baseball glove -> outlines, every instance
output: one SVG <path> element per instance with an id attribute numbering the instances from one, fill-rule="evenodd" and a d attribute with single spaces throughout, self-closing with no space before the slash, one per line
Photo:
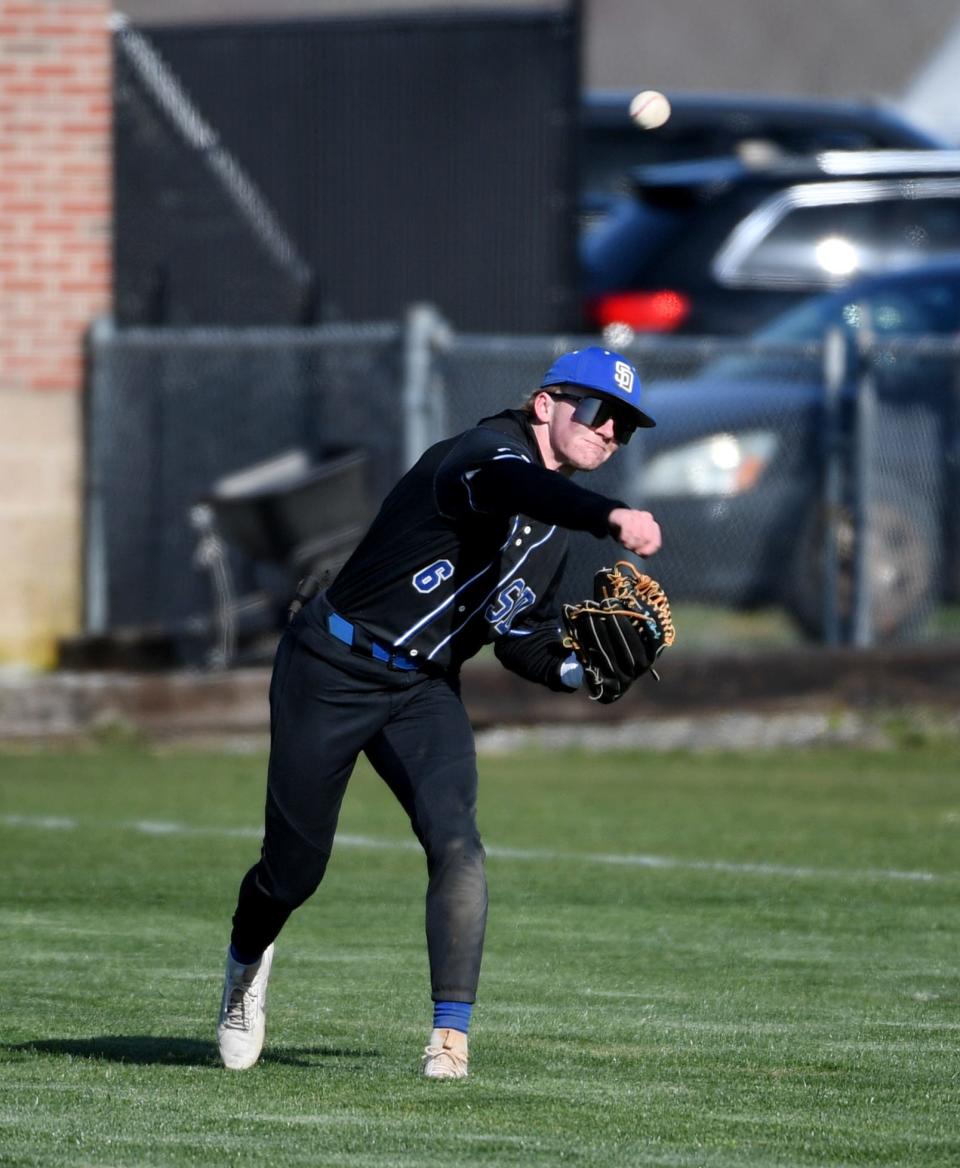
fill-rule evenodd
<path id="1" fill-rule="evenodd" d="M 618 561 L 613 568 L 603 568 L 594 575 L 594 599 L 563 606 L 564 646 L 573 651 L 583 667 L 591 699 L 607 705 L 621 698 L 637 678 L 649 671 L 659 680 L 653 665 L 660 653 L 674 642 L 675 634 L 668 598 L 659 583 L 641 572 L 630 561 Z"/>

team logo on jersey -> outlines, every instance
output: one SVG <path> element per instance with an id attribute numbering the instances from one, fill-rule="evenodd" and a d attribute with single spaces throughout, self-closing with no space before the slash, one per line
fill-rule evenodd
<path id="1" fill-rule="evenodd" d="M 453 576 L 455 567 L 448 559 L 441 559 L 421 570 L 413 577 L 412 582 L 415 589 L 421 593 L 429 593 L 436 589 L 445 580 Z"/>
<path id="2" fill-rule="evenodd" d="M 522 578 L 517 578 L 503 588 L 487 608 L 484 615 L 497 634 L 503 635 L 508 632 L 517 616 L 536 601 L 536 595 L 526 584 Z"/>
<path id="3" fill-rule="evenodd" d="M 627 363 L 622 361 L 617 361 L 614 366 L 614 380 L 618 387 L 625 393 L 632 393 L 634 384 L 635 376 L 633 368 Z"/>

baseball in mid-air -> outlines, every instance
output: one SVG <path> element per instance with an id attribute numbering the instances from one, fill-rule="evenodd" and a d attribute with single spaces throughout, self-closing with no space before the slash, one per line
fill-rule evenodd
<path id="1" fill-rule="evenodd" d="M 650 89 L 636 94 L 630 102 L 629 111 L 631 118 L 638 127 L 645 129 L 654 129 L 660 127 L 670 118 L 671 108 L 668 98 L 661 92 Z"/>

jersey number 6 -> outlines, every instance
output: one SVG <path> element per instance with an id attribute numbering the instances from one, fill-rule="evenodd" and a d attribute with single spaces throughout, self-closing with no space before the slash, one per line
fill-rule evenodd
<path id="1" fill-rule="evenodd" d="M 450 578 L 454 572 L 454 567 L 449 560 L 441 559 L 418 572 L 413 578 L 413 585 L 418 592 L 428 593 L 434 590 L 445 580 Z"/>

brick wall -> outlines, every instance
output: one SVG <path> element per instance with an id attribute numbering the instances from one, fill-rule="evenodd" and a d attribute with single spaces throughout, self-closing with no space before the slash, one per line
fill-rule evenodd
<path id="1" fill-rule="evenodd" d="M 93 319 L 108 310 L 110 293 L 111 164 L 110 159 L 111 102 L 109 0 L 0 0 L 0 564 L 0 663 L 52 664 L 58 636 L 78 630 L 81 600 L 81 401 L 84 333 Z"/>

